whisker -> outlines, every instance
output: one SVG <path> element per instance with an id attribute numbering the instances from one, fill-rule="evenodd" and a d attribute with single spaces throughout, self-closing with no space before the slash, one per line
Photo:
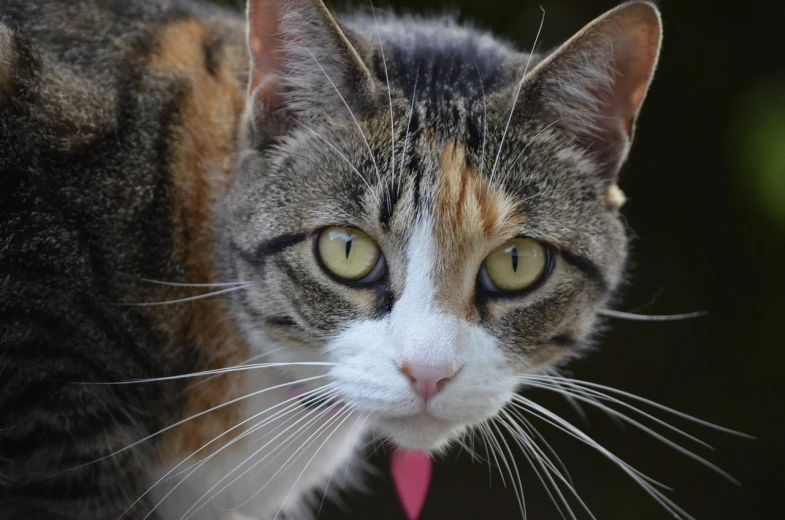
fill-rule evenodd
<path id="1" fill-rule="evenodd" d="M 505 478 L 503 473 L 502 466 L 499 462 L 497 455 L 497 445 L 490 429 L 486 422 L 482 426 L 482 431 L 486 442 L 491 449 L 491 455 L 493 456 L 497 470 L 501 478 L 503 487 L 507 487 Z"/>
<path id="2" fill-rule="evenodd" d="M 235 367 L 247 366 L 259 360 L 273 355 L 286 348 L 283 346 L 278 347 L 247 358 L 245 361 L 238 363 Z M 199 381 L 191 384 L 186 388 L 191 389 L 203 385 L 220 377 L 222 374 L 214 374 L 216 375 L 205 376 Z"/>
<path id="3" fill-rule="evenodd" d="M 750 440 L 755 440 L 756 438 L 747 434 L 708 422 L 653 401 L 619 389 L 591 382 L 556 376 L 538 376 L 532 375 L 527 377 L 535 377 L 545 379 L 557 380 L 569 385 L 583 386 L 611 392 L 637 401 L 651 406 L 676 416 L 711 429 Z"/>
<path id="4" fill-rule="evenodd" d="M 467 452 L 472 459 L 472 462 L 484 462 L 483 458 L 475 452 L 473 448 L 467 445 L 462 438 L 460 439 L 455 439 L 453 442 L 459 446 L 463 450 Z M 467 437 L 471 438 L 471 433 L 466 431 L 463 435 Z"/>
<path id="5" fill-rule="evenodd" d="M 521 396 L 514 396 L 515 403 L 512 404 L 518 407 L 519 411 L 527 411 L 536 417 L 551 425 L 596 450 L 607 457 L 613 457 L 613 460 L 621 463 L 641 478 L 651 484 L 667 491 L 674 491 L 668 486 L 650 477 L 626 463 L 609 451 L 601 446 L 593 439 L 576 427 L 556 414 L 538 405 L 548 413 L 552 415 L 554 419 L 558 419 L 561 423 L 556 423 L 542 415 L 538 415 L 530 410 L 520 407 L 521 403 L 528 405 L 537 404 Z M 561 422 L 566 425 L 562 427 Z"/>
<path id="6" fill-rule="evenodd" d="M 161 302 L 139 303 L 123 302 L 112 304 L 112 305 L 124 307 L 147 307 L 162 306 L 188 302 L 209 298 L 236 291 L 245 289 L 256 283 L 252 282 L 222 290 L 214 291 L 201 295 L 190 297 Z"/>
<path id="7" fill-rule="evenodd" d="M 521 91 L 526 78 L 527 73 L 544 25 L 545 15 L 545 11 L 541 6 L 542 15 L 540 25 L 532 48 L 527 61 L 523 74 L 519 83 L 518 84 L 513 102 L 501 140 L 500 144 L 489 180 L 488 189 L 489 191 L 492 184 L 494 175 L 496 171 L 501 155 L 503 147 L 519 97 Z"/>
<path id="8" fill-rule="evenodd" d="M 581 497 L 573 485 L 572 480 L 568 472 L 566 476 L 558 470 L 545 452 L 533 441 L 529 443 L 531 448 L 537 454 L 538 460 L 542 460 L 545 465 L 544 468 L 549 469 L 554 476 L 568 489 L 571 495 L 575 498 L 586 513 L 594 520 L 596 519 L 591 510 Z M 512 412 L 526 424 L 531 424 L 522 414 L 519 409 Z M 573 515 L 572 509 L 565 499 L 565 504 L 570 514 Z M 559 459 L 555 452 L 552 453 L 563 467 L 563 463 Z M 543 438 L 532 425 L 533 430 L 537 433 L 540 438 L 544 440 Z M 549 475 L 549 479 L 556 487 L 557 485 Z M 559 489 L 558 494 L 563 497 Z"/>
<path id="9" fill-rule="evenodd" d="M 677 518 L 682 516 L 691 520 L 696 520 L 677 505 L 660 491 L 647 482 L 657 482 L 648 477 L 644 478 L 643 474 L 623 461 L 587 435 L 559 416 L 534 402 L 516 394 L 514 398 L 516 402 L 524 406 L 524 410 L 528 411 L 542 420 L 569 434 L 587 444 L 602 454 L 626 473 L 650 496 L 665 509 Z"/>
<path id="10" fill-rule="evenodd" d="M 329 418 L 325 423 L 317 428 L 295 451 L 281 466 L 266 483 L 249 498 L 231 509 L 238 509 L 248 504 L 255 498 L 271 483 L 281 474 L 286 472 L 318 439 L 325 431 L 341 418 L 352 412 L 348 408 Z M 302 436 L 309 432 L 303 427 L 303 431 L 284 446 L 282 442 L 273 452 L 278 451 L 277 455 L 271 459 L 263 466 L 256 471 L 252 476 L 253 478 L 259 474 Z M 330 412 L 340 405 L 334 404 L 316 417 L 317 420 Z M 249 469 L 251 469 L 261 462 L 260 460 Z M 314 422 L 311 420 L 306 427 Z"/>
<path id="11" fill-rule="evenodd" d="M 514 166 L 521 157 L 536 141 L 538 137 L 539 137 L 552 127 L 560 122 L 560 119 L 557 119 L 544 127 L 535 134 L 530 141 L 526 143 L 526 144 L 521 151 L 512 162 L 508 168 L 508 172 L 511 171 Z"/>
<path id="12" fill-rule="evenodd" d="M 240 365 L 226 368 L 208 370 L 195 373 L 186 374 L 153 378 L 136 379 L 116 382 L 77 382 L 72 384 L 91 385 L 105 385 L 110 386 L 115 385 L 126 385 L 176 380 L 223 374 L 234 372 L 254 370 L 264 368 L 268 368 L 294 366 L 324 366 L 331 367 L 337 364 L 329 362 L 276 362 L 274 363 L 260 363 Z"/>
<path id="13" fill-rule="evenodd" d="M 693 319 L 708 316 L 708 311 L 702 311 L 679 314 L 667 315 L 644 315 L 624 312 L 607 309 L 602 309 L 597 313 L 607 317 L 632 321 L 677 321 Z"/>
<path id="14" fill-rule="evenodd" d="M 240 281 L 236 282 L 216 283 L 185 283 L 169 282 L 135 276 L 124 273 L 118 273 L 124 276 L 129 277 L 142 282 L 153 284 L 173 287 L 198 288 L 234 287 L 235 286 L 254 283 L 257 282 Z"/>
<path id="15" fill-rule="evenodd" d="M 348 158 L 334 145 L 326 138 L 311 128 L 307 126 L 303 123 L 299 122 L 300 125 L 327 144 L 331 149 L 343 159 L 360 178 L 368 188 L 369 190 L 373 190 L 366 179 Z"/>
<path id="16" fill-rule="evenodd" d="M 286 503 L 289 498 L 304 474 L 310 465 L 321 450 L 332 437 L 351 416 L 351 409 L 347 409 L 344 413 L 343 419 L 334 427 L 332 432 L 328 435 L 322 443 L 316 450 L 296 479 L 289 492 L 284 499 L 280 507 L 273 520 L 277 520 Z"/>
<path id="17" fill-rule="evenodd" d="M 498 438 L 494 435 L 501 454 L 510 476 L 510 481 L 517 498 L 521 514 L 522 519 L 526 520 L 527 516 L 526 511 L 526 505 L 522 483 L 515 459 L 514 455 L 507 442 L 495 421 L 493 419 L 490 423 L 491 427 L 499 434 Z M 503 443 L 506 450 L 506 454 L 509 455 L 515 475 L 511 469 L 504 451 L 500 447 L 499 442 Z"/>
<path id="18" fill-rule="evenodd" d="M 87 463 L 79 465 L 56 474 L 56 476 L 62 474 L 83 468 L 110 458 L 135 447 L 145 442 L 192 420 L 210 413 L 217 410 L 270 391 L 327 377 L 327 375 L 319 375 L 292 382 L 280 384 L 275 386 L 256 391 L 239 397 L 197 413 L 187 418 L 176 422 L 158 431 L 132 443 L 118 450 Z"/>
<path id="19" fill-rule="evenodd" d="M 190 467 L 188 473 L 160 499 L 146 515 L 143 520 L 145 520 L 153 514 L 157 508 L 183 484 L 197 471 L 206 465 L 209 460 L 218 455 L 218 451 L 205 459 Z M 222 451 L 235 443 L 250 435 L 262 426 L 257 424 L 247 432 L 245 432 L 238 438 L 231 441 L 228 445 L 223 447 L 220 451 Z"/>
<path id="20" fill-rule="evenodd" d="M 505 413 L 515 413 L 515 416 L 519 418 L 522 424 L 514 423 L 518 427 L 522 428 L 524 427 L 539 440 L 553 457 L 559 466 L 559 473 L 564 475 L 569 484 L 573 484 L 571 475 L 565 464 L 558 455 L 555 450 L 547 441 L 541 433 L 535 428 L 533 424 L 515 410 L 508 411 L 510 412 L 505 411 Z M 532 442 L 536 445 L 534 438 L 531 438 Z M 546 459 L 550 460 L 547 456 L 546 454 Z"/>
<path id="21" fill-rule="evenodd" d="M 310 411 L 308 407 L 337 394 L 336 390 L 330 388 L 332 384 L 328 384 L 275 405 L 246 419 L 217 436 L 214 440 L 219 438 L 275 408 L 287 402 L 298 400 L 302 402 L 295 402 L 276 412 L 271 416 L 255 424 L 247 430 L 233 439 L 214 453 L 207 456 L 204 460 L 194 464 L 167 478 L 169 480 L 188 472 L 198 465 L 203 465 L 222 451 L 254 434 L 258 431 L 288 415 L 293 414 L 264 435 L 250 442 L 250 444 L 260 441 L 266 437 L 273 434 L 288 423 L 302 414 Z"/>
<path id="22" fill-rule="evenodd" d="M 484 84 L 482 76 L 476 61 L 473 61 L 475 68 L 477 72 L 483 100 L 483 142 L 482 147 L 481 158 L 480 173 L 484 173 L 484 165 L 486 148 L 487 126 L 487 106 L 486 95 L 484 89 Z"/>
<path id="23" fill-rule="evenodd" d="M 375 9 L 374 8 L 372 0 L 370 0 L 371 8 L 375 23 L 383 64 L 387 86 L 390 112 L 391 134 L 391 170 L 393 177 L 395 173 L 395 134 L 394 115 L 388 71 L 386 63 L 386 59 Z M 387 193 L 387 198 L 388 212 L 392 212 L 391 203 L 391 197 L 388 188 Z"/>
<path id="24" fill-rule="evenodd" d="M 551 485 L 559 497 L 562 503 L 567 509 L 572 519 L 577 520 L 560 489 L 553 479 L 545 462 L 538 456 L 534 449 L 535 444 L 532 440 L 512 418 L 508 412 L 502 410 L 502 414 L 508 421 L 502 421 L 502 423 L 512 435 L 543 486 L 560 515 L 565 520 L 566 518 L 559 503 L 555 498 L 537 466 L 541 467 Z M 545 459 L 551 467 L 549 470 L 560 476 L 559 473 L 545 456 Z M 536 458 L 536 465 L 532 457 Z"/>
<path id="25" fill-rule="evenodd" d="M 196 470 L 225 449 L 244 438 L 250 432 L 246 432 L 242 435 L 234 439 L 203 460 L 192 465 L 179 472 L 174 473 L 180 467 L 203 450 L 209 446 L 234 430 L 264 414 L 280 406 L 282 406 L 292 401 L 297 401 L 273 415 L 263 426 L 281 418 L 301 405 L 300 401 L 306 395 L 322 391 L 331 386 L 328 384 L 277 404 L 241 422 L 218 435 L 185 458 L 144 491 L 118 518 L 122 518 L 140 501 L 162 482 L 175 478 L 191 470 Z M 169 492 L 172 493 L 180 485 L 178 484 Z M 182 481 L 186 480 L 193 472 L 190 472 Z"/>
<path id="26" fill-rule="evenodd" d="M 418 64 L 414 85 L 406 132 L 404 142 L 402 156 L 400 164 L 400 169 L 396 191 L 397 196 L 400 194 L 400 189 L 403 177 L 403 171 L 405 163 L 406 155 L 408 149 L 410 129 L 414 108 L 414 103 L 415 103 L 420 66 Z"/>
<path id="27" fill-rule="evenodd" d="M 329 492 L 329 488 L 332 480 L 332 477 L 335 472 L 331 472 L 324 490 L 316 518 L 320 517 L 326 499 Z M 344 480 L 344 487 L 345 489 L 346 476 L 348 473 L 348 468 L 359 438 L 358 436 L 355 440 L 347 458 L 346 469 Z M 351 437 L 360 421 L 361 417 L 358 416 L 347 437 Z M 370 416 L 366 415 L 363 420 L 360 429 L 361 431 Z"/>
<path id="28" fill-rule="evenodd" d="M 351 117 L 362 137 L 367 149 L 368 149 L 373 164 L 376 171 L 379 184 L 382 185 L 381 176 L 375 157 L 365 134 L 359 122 L 342 94 L 321 64 L 309 48 L 305 49 L 317 65 L 337 94 L 347 109 Z"/>
<path id="29" fill-rule="evenodd" d="M 181 520 L 186 520 L 194 515 L 203 507 L 222 493 L 241 478 L 246 475 L 274 453 L 280 452 L 262 467 L 260 471 L 267 467 L 289 444 L 283 445 L 295 436 L 295 440 L 301 436 L 303 431 L 338 405 L 333 405 L 326 410 L 322 411 L 318 409 L 313 410 L 271 439 L 241 462 L 231 471 L 226 474 L 198 498 L 190 508 L 181 516 Z M 243 466 L 259 454 L 268 446 L 302 421 L 307 419 L 307 422 L 286 438 L 276 447 L 238 475 L 216 492 L 213 491 L 228 479 Z M 265 488 L 266 484 L 243 504 L 250 502 Z M 313 414 L 317 415 L 308 419 Z"/>
<path id="30" fill-rule="evenodd" d="M 592 395 L 619 405 L 631 410 L 692 441 L 706 448 L 713 450 L 714 448 L 709 444 L 685 432 L 654 416 L 636 408 L 629 404 L 622 401 L 595 391 L 573 387 L 573 391 L 541 382 L 537 384 L 534 379 L 525 379 L 530 386 L 562 394 L 567 394 L 580 401 L 591 405 L 597 408 L 637 427 L 643 426 L 633 419 L 626 415 L 587 397 Z M 573 392 L 581 392 L 578 394 Z"/>

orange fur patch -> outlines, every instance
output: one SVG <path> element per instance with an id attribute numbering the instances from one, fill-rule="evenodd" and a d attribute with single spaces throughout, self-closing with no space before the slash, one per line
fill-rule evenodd
<path id="1" fill-rule="evenodd" d="M 486 255 L 496 246 L 505 240 L 514 237 L 523 221 L 523 216 L 516 212 L 512 200 L 496 189 L 489 189 L 487 184 L 467 162 L 465 148 L 449 141 L 444 145 L 441 155 L 441 175 L 433 206 L 434 226 L 433 230 L 438 256 L 436 274 L 437 302 L 444 311 L 471 321 L 477 319 L 476 310 L 472 302 L 477 273 Z"/>
<path id="2" fill-rule="evenodd" d="M 236 71 L 248 65 L 226 51 L 226 55 L 217 57 L 214 73 L 207 71 L 204 50 L 211 37 L 210 30 L 198 21 L 190 19 L 177 21 L 162 27 L 158 33 L 159 50 L 151 63 L 152 70 L 163 75 L 175 75 L 185 84 L 185 94 L 180 102 L 181 126 L 176 130 L 174 152 L 169 168 L 172 180 L 175 211 L 172 217 L 175 228 L 179 230 L 174 246 L 175 261 L 187 267 L 190 283 L 214 283 L 219 282 L 215 263 L 214 210 L 216 201 L 226 190 L 230 182 L 236 147 L 236 130 L 244 102 L 244 86 L 237 80 Z M 248 348 L 241 333 L 234 325 L 222 301 L 208 297 L 173 309 L 166 318 L 173 327 L 181 327 L 187 331 L 185 340 L 201 351 L 203 358 L 209 362 L 207 369 L 225 368 L 243 362 L 249 357 Z M 240 408 L 232 405 L 190 421 L 165 437 L 161 451 L 168 456 L 187 456 L 240 421 Z M 183 419 L 224 403 L 240 395 L 242 376 L 234 373 L 213 378 L 208 384 L 193 385 L 199 380 L 189 381 Z M 179 292 L 179 297 L 203 294 L 204 290 L 186 290 Z M 228 434 L 222 442 L 210 446 L 215 451 L 234 437 Z M 209 455 L 210 451 L 206 450 L 200 456 Z"/>

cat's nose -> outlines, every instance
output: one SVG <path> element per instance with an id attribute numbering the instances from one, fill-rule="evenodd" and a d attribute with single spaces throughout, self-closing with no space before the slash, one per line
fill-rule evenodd
<path id="1" fill-rule="evenodd" d="M 447 366 L 442 366 L 430 367 L 404 364 L 401 368 L 401 372 L 410 380 L 414 388 L 426 402 L 442 390 L 447 383 L 454 377 L 457 371 Z"/>

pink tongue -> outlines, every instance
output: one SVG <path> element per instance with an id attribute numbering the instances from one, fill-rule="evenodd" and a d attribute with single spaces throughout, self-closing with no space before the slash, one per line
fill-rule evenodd
<path id="1" fill-rule="evenodd" d="M 408 520 L 417 520 L 423 508 L 427 495 L 432 473 L 432 461 L 426 452 L 420 451 L 409 451 L 395 448 L 391 455 L 391 472 L 400 501 L 407 516 Z"/>

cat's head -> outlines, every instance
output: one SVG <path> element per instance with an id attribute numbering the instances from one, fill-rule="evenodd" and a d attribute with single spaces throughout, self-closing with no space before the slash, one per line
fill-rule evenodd
<path id="1" fill-rule="evenodd" d="M 598 313 L 621 280 L 627 245 L 619 208 L 624 199 L 616 184 L 659 54 L 661 27 L 658 10 L 646 2 L 629 2 L 601 16 L 552 53 L 529 56 L 485 34 L 444 21 L 356 17 L 339 25 L 319 0 L 251 0 L 249 11 L 249 41 L 252 58 L 245 141 L 235 181 L 221 213 L 224 269 L 235 279 L 259 281 L 233 299 L 233 308 L 254 346 L 280 362 L 327 361 L 331 368 L 289 367 L 292 378 L 328 374 L 310 385 L 331 383 L 341 401 L 377 419 L 378 428 L 400 446 L 425 449 L 437 448 L 463 430 L 495 415 L 511 398 L 522 374 L 548 367 L 579 351 L 591 335 Z"/>

